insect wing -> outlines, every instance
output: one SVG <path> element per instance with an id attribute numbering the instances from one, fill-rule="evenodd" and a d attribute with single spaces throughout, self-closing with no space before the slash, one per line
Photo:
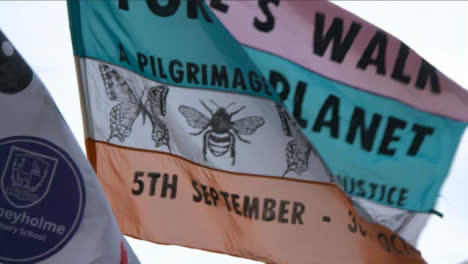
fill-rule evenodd
<path id="1" fill-rule="evenodd" d="M 195 109 L 187 106 L 181 105 L 179 108 L 180 113 L 186 118 L 187 122 L 191 127 L 196 128 L 203 129 L 207 127 L 209 123 L 209 119 L 202 113 Z"/>
<path id="2" fill-rule="evenodd" d="M 137 108 L 139 101 L 137 97 L 133 92 L 128 84 L 122 76 L 112 67 L 102 63 L 98 65 L 104 83 L 106 94 L 110 100 L 115 101 L 125 102 L 129 102 L 134 103 Z"/>
<path id="3" fill-rule="evenodd" d="M 169 132 L 167 127 L 165 123 L 161 117 L 166 115 L 166 101 L 169 90 L 167 86 L 163 85 L 160 85 L 152 87 L 148 90 L 148 95 L 145 104 L 145 106 L 153 127 L 152 132 L 152 138 L 155 143 L 155 147 L 159 147 L 163 145 L 169 146 Z"/>
<path id="4" fill-rule="evenodd" d="M 128 84 L 115 69 L 105 64 L 100 63 L 99 66 L 100 73 L 104 83 L 106 94 L 110 100 L 120 102 L 113 107 L 110 113 L 110 135 L 108 141 L 113 137 L 117 137 L 121 142 L 130 135 L 134 121 L 141 111 L 139 101 L 137 97 L 133 92 Z"/>
<path id="5" fill-rule="evenodd" d="M 131 132 L 133 124 L 140 112 L 140 108 L 135 106 L 132 102 L 121 102 L 113 107 L 110 113 L 110 133 L 109 140 L 114 137 L 117 137 L 121 142 L 132 133 Z"/>
<path id="6" fill-rule="evenodd" d="M 159 147 L 164 145 L 169 147 L 169 132 L 167 127 L 163 120 L 157 117 L 158 116 L 154 116 L 150 118 L 153 127 L 152 132 L 152 138 L 155 143 L 155 147 Z"/>
<path id="7" fill-rule="evenodd" d="M 285 175 L 288 171 L 293 171 L 300 175 L 308 169 L 308 161 L 312 148 L 311 144 L 308 140 L 303 134 L 300 127 L 297 123 L 289 114 L 286 109 L 279 104 L 275 104 L 279 116 L 281 121 L 283 132 L 284 130 L 285 135 L 294 138 L 287 143 L 286 150 L 287 169 L 284 174 Z"/>
<path id="8" fill-rule="evenodd" d="M 148 93 L 148 95 L 145 104 L 146 109 L 152 114 L 160 116 L 165 116 L 166 112 L 166 103 L 167 97 L 169 90 L 168 86 L 163 85 L 160 85 L 149 88 Z"/>
<path id="9" fill-rule="evenodd" d="M 250 135 L 252 134 L 260 127 L 265 123 L 265 121 L 263 117 L 253 116 L 251 116 L 234 121 L 232 127 L 238 134 L 245 135 Z"/>
<path id="10" fill-rule="evenodd" d="M 281 105 L 277 103 L 275 103 L 275 106 L 279 115 L 282 126 L 283 132 L 284 130 L 285 135 L 290 136 L 291 136 L 291 127 L 290 122 L 291 124 L 291 118 L 285 108 Z"/>

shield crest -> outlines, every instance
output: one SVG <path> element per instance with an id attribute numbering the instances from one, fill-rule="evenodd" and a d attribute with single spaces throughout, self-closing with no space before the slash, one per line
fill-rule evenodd
<path id="1" fill-rule="evenodd" d="M 17 208 L 28 208 L 40 202 L 47 194 L 53 179 L 57 165 L 58 159 L 17 147 L 11 147 L 9 154 L 1 179 L 1 189 L 7 201 L 13 206 Z"/>

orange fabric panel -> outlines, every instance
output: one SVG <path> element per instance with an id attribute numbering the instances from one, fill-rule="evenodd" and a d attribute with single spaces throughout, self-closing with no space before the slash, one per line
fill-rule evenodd
<path id="1" fill-rule="evenodd" d="M 95 158 L 95 168 L 114 211 L 122 232 L 130 236 L 163 244 L 174 244 L 233 255 L 272 263 L 425 263 L 419 252 L 387 228 L 361 220 L 351 203 L 342 191 L 332 184 L 316 183 L 273 177 L 239 174 L 209 168 L 170 154 L 126 148 L 88 139 L 87 143 L 90 156 Z"/>

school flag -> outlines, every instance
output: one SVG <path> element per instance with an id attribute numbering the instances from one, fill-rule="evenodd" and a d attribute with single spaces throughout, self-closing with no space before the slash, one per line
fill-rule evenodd
<path id="1" fill-rule="evenodd" d="M 117 264 L 140 263 L 120 232 L 108 203 L 93 171 L 47 90 L 2 32 L 0 30 L 0 118 L 2 125 L 0 132 L 0 245 L 0 263 L 113 263 Z"/>
<path id="2" fill-rule="evenodd" d="M 331 263 L 377 263 L 423 262 L 420 256 L 406 240 L 377 223 L 383 224 L 413 241 L 432 208 L 441 183 L 446 174 L 465 122 L 466 94 L 456 85 L 396 39 L 331 4 L 302 1 L 211 1 L 207 5 L 200 1 L 68 1 L 74 52 L 77 57 L 84 109 L 88 157 L 94 166 L 108 196 L 122 231 L 131 236 L 159 243 L 187 246 L 275 263 L 308 263 L 316 261 Z M 336 183 L 354 198 L 356 209 Z"/>

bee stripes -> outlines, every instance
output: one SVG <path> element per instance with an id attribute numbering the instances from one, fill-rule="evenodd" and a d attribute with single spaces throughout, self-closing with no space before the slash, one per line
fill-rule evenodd
<path id="1" fill-rule="evenodd" d="M 229 149 L 231 144 L 231 135 L 228 133 L 221 134 L 211 133 L 209 138 L 208 139 L 208 147 L 213 155 L 217 157 L 224 155 Z"/>
<path id="2" fill-rule="evenodd" d="M 208 151 L 216 157 L 224 156 L 230 149 L 230 156 L 232 159 L 232 166 L 235 165 L 236 144 L 235 146 L 236 138 L 245 143 L 251 143 L 239 135 L 251 135 L 266 122 L 263 117 L 251 116 L 232 121 L 232 117 L 246 108 L 243 106 L 234 111 L 229 113 L 227 109 L 236 103 L 232 103 L 225 107 L 221 107 L 213 101 L 210 101 L 218 108 L 214 111 L 210 108 L 202 101 L 200 102 L 202 106 L 210 113 L 211 117 L 209 118 L 199 111 L 191 107 L 183 105 L 179 106 L 179 110 L 186 119 L 188 125 L 194 128 L 201 129 L 198 132 L 190 133 L 191 135 L 196 136 L 204 133 L 203 138 L 203 144 L 202 151 L 204 159 L 207 160 L 207 155 Z"/>

